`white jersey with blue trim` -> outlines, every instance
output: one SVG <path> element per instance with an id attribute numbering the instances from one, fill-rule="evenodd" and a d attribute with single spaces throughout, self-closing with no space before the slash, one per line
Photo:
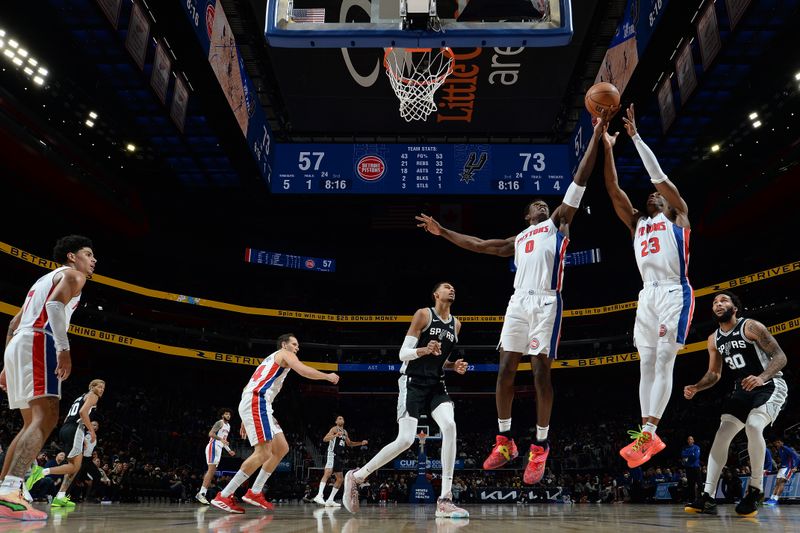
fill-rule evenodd
<path id="1" fill-rule="evenodd" d="M 20 323 L 14 333 L 26 330 L 32 330 L 51 331 L 47 314 L 46 304 L 56 285 L 55 277 L 72 267 L 62 266 L 43 276 L 36 281 L 28 292 L 22 308 L 22 313 Z M 80 294 L 71 299 L 65 307 L 66 322 L 68 328 L 72 315 L 79 304 Z"/>
<path id="2" fill-rule="evenodd" d="M 269 356 L 260 364 L 243 390 L 243 395 L 250 393 L 264 397 L 267 402 L 271 403 L 280 391 L 283 383 L 286 377 L 290 372 L 290 368 L 284 368 L 276 363 L 275 358 L 279 351 L 276 351 Z"/>
<path id="3" fill-rule="evenodd" d="M 669 220 L 664 213 L 660 213 L 653 217 L 642 217 L 638 220 L 635 232 L 633 244 L 637 263 L 643 282 L 650 282 L 670 280 L 684 282 L 688 282 L 689 245 L 690 229 L 678 226 Z"/>
<path id="4" fill-rule="evenodd" d="M 515 240 L 515 265 L 517 269 L 514 282 L 514 289 L 519 290 L 550 290 L 561 291 L 563 281 L 564 259 L 569 239 L 560 231 L 551 218 L 538 224 L 530 226 L 525 230 L 518 234 Z"/>

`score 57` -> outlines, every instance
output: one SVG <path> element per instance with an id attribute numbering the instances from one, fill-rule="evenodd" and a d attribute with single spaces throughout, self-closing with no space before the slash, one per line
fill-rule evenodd
<path id="1" fill-rule="evenodd" d="M 312 157 L 313 159 L 313 170 L 315 171 L 319 170 L 322 161 L 325 155 L 325 152 L 312 152 L 300 151 L 298 159 L 298 168 L 302 171 L 306 171 L 312 168 Z"/>
<path id="2" fill-rule="evenodd" d="M 529 167 L 536 172 L 540 172 L 544 171 L 546 167 L 545 156 L 543 153 L 519 153 L 519 156 L 523 159 L 522 168 L 522 172 L 529 172 Z M 519 173 L 516 177 L 522 177 Z"/>

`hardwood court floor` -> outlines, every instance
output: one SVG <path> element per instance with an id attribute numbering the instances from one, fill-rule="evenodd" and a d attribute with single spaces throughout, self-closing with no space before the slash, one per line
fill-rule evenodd
<path id="1" fill-rule="evenodd" d="M 479 532 L 502 533 L 556 531 L 608 532 L 677 531 L 704 532 L 767 531 L 800 532 L 800 505 L 786 505 L 774 508 L 762 508 L 756 518 L 747 519 L 736 516 L 731 505 L 722 505 L 719 516 L 689 515 L 678 505 L 579 504 L 515 505 L 466 505 L 472 516 L 467 520 L 435 519 L 433 505 L 364 505 L 356 516 L 343 509 L 324 509 L 311 504 L 279 504 L 274 512 L 263 512 L 247 505 L 245 515 L 231 515 L 213 508 L 189 504 L 115 504 L 111 505 L 81 504 L 72 511 L 55 510 L 47 522 L 20 522 L 0 519 L 0 532 L 22 531 L 95 532 L 176 532 L 191 531 L 229 533 L 266 531 L 277 532 L 341 533 L 458 533 Z"/>

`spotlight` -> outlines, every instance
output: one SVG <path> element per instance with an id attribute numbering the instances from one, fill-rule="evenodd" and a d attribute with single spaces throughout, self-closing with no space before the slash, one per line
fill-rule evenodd
<path id="1" fill-rule="evenodd" d="M 3 54 L 9 58 L 14 58 L 15 56 L 13 51 L 9 49 L 5 49 L 3 52 Z"/>
<path id="2" fill-rule="evenodd" d="M 21 59 L 18 57 L 14 57 L 12 60 L 13 63 L 18 66 L 21 66 L 23 63 L 22 59 Z"/>
<path id="3" fill-rule="evenodd" d="M 749 118 L 750 120 L 754 120 L 758 118 L 758 114 L 756 112 L 752 112 L 751 114 L 750 112 Z"/>
<path id="4" fill-rule="evenodd" d="M 19 48 L 17 51 L 18 54 L 23 57 L 27 57 L 28 55 L 28 51 L 22 48 Z"/>
<path id="5" fill-rule="evenodd" d="M 752 125 L 753 125 L 754 128 L 759 128 L 762 124 L 760 120 L 755 120 L 757 121 L 754 121 Z"/>
<path id="6" fill-rule="evenodd" d="M 32 57 L 29 57 L 28 59 L 28 63 L 32 66 L 34 67 L 38 65 L 38 61 Z"/>
<path id="7" fill-rule="evenodd" d="M 799 80 L 800 82 L 800 72 L 796 73 L 794 77 L 795 77 L 795 80 Z M 2 34 L 4 33 L 0 33 L 0 36 L 4 35 Z"/>
<path id="8" fill-rule="evenodd" d="M 89 117 L 92 119 L 95 119 L 99 116 L 94 111 L 90 111 L 89 113 Z"/>
<path id="9" fill-rule="evenodd" d="M 43 78 L 42 78 L 39 76 L 35 76 L 33 79 L 34 83 L 35 83 L 38 85 L 42 85 L 44 82 Z"/>
<path id="10" fill-rule="evenodd" d="M 8 41 L 9 46 L 13 48 L 18 48 L 19 44 L 18 42 L 12 39 Z"/>
<path id="11" fill-rule="evenodd" d="M 711 146 L 711 152 L 717 152 L 720 150 L 720 146 L 717 144 L 715 144 Z"/>
<path id="12" fill-rule="evenodd" d="M 93 120 L 88 119 L 85 121 L 85 125 L 91 128 L 92 127 L 96 124 L 92 121 Z"/>
<path id="13" fill-rule="evenodd" d="M 29 75 L 29 76 L 33 74 L 33 70 L 32 70 L 28 67 L 26 67 L 22 70 L 26 73 L 25 74 Z"/>
<path id="14" fill-rule="evenodd" d="M 38 69 L 38 73 L 42 76 L 46 76 L 48 75 L 48 71 L 44 68 L 40 67 Z"/>
<path id="15" fill-rule="evenodd" d="M 130 152 L 134 152 L 136 151 L 136 147 L 134 144 L 130 143 L 129 142 L 126 146 L 126 150 Z"/>

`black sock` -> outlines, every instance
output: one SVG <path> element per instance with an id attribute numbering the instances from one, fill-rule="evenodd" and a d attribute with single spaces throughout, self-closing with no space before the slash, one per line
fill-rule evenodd
<path id="1" fill-rule="evenodd" d="M 505 437 L 511 440 L 513 440 L 513 438 L 510 430 L 506 431 L 502 431 L 497 434 L 504 437 Z"/>

